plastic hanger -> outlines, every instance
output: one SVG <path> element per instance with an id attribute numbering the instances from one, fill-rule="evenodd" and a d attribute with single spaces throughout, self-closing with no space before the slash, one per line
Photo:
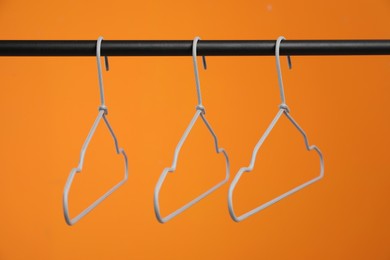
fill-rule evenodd
<path id="1" fill-rule="evenodd" d="M 311 145 L 310 147 L 307 136 L 304 131 L 293 118 L 290 114 L 290 111 L 286 103 L 284 91 L 281 71 L 279 50 L 281 41 L 286 39 L 282 36 L 277 39 L 276 43 L 275 52 L 277 72 L 280 92 L 282 102 L 279 107 L 279 110 L 275 117 L 267 129 L 254 148 L 249 166 L 240 169 L 230 185 L 228 195 L 228 206 L 230 214 L 233 220 L 237 222 L 241 221 L 285 198 L 315 182 L 323 178 L 324 174 L 324 166 L 323 155 L 317 146 Z M 233 191 L 239 180 L 244 172 L 249 172 L 253 170 L 255 163 L 257 154 L 262 145 L 280 118 L 284 114 L 303 136 L 305 145 L 308 151 L 315 150 L 320 158 L 320 174 L 316 177 L 267 202 L 238 217 L 234 212 L 233 201 Z M 288 55 L 288 64 L 291 69 L 291 61 Z"/>
<path id="2" fill-rule="evenodd" d="M 99 112 L 95 121 L 83 145 L 81 150 L 79 163 L 77 167 L 72 169 L 66 183 L 63 194 L 63 207 L 65 220 L 68 225 L 72 225 L 76 223 L 93 209 L 116 190 L 126 182 L 128 178 L 128 162 L 126 154 L 124 150 L 119 147 L 118 141 L 115 134 L 113 129 L 109 123 L 107 116 L 107 108 L 105 105 L 104 90 L 103 83 L 102 70 L 100 61 L 101 43 L 104 37 L 99 37 L 97 41 L 96 56 L 97 60 L 98 74 L 100 94 L 101 105 L 99 107 Z M 99 123 L 102 118 L 109 131 L 113 139 L 115 145 L 116 153 L 123 155 L 125 165 L 124 177 L 121 181 L 109 190 L 102 196 L 85 209 L 79 214 L 75 217 L 71 218 L 69 215 L 68 202 L 68 194 L 72 184 L 74 178 L 76 174 L 82 171 L 84 161 L 85 153 Z M 106 55 L 105 60 L 106 70 L 108 70 L 108 60 Z"/>
<path id="3" fill-rule="evenodd" d="M 160 223 L 164 223 L 170 220 L 184 211 L 220 187 L 228 181 L 230 174 L 230 165 L 228 156 L 226 152 L 223 148 L 219 148 L 218 143 L 218 139 L 216 135 L 211 126 L 205 117 L 205 109 L 202 104 L 202 100 L 200 86 L 198 67 L 197 62 L 197 43 L 200 38 L 196 37 L 193 41 L 192 52 L 196 84 L 198 103 L 195 114 L 176 147 L 174 154 L 174 158 L 171 167 L 164 169 L 156 185 L 154 192 L 154 206 L 156 217 Z M 200 116 L 213 138 L 214 139 L 215 147 L 217 153 L 223 153 L 225 158 L 226 166 L 226 175 L 224 180 L 213 187 L 207 191 L 183 206 L 172 213 L 165 217 L 161 217 L 159 202 L 159 193 L 162 185 L 168 173 L 173 172 L 176 170 L 177 163 L 179 154 L 182 147 L 185 141 L 199 116 Z M 204 55 L 203 60 L 204 69 L 206 69 L 206 63 Z"/>

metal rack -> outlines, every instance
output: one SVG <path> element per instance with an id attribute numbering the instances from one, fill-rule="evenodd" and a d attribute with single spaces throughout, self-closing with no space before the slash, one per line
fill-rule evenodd
<path id="1" fill-rule="evenodd" d="M 390 55 L 390 40 L 286 40 L 281 43 L 280 50 L 280 55 L 292 55 L 296 56 L 315 55 Z M 96 56 L 96 40 L 0 40 L 0 56 Z M 105 56 L 192 56 L 191 52 L 192 40 L 106 40 L 102 42 L 101 53 Z M 198 45 L 198 56 L 275 56 L 275 40 L 201 40 Z"/>

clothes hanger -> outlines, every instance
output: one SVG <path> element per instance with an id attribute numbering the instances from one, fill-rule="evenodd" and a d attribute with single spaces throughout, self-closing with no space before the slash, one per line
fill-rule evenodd
<path id="1" fill-rule="evenodd" d="M 218 139 L 216 135 L 211 126 L 205 117 L 205 109 L 202 103 L 199 75 L 197 61 L 197 43 L 200 39 L 198 36 L 193 40 L 192 53 L 197 93 L 198 103 L 195 114 L 176 147 L 174 154 L 174 158 L 171 167 L 165 168 L 160 176 L 155 188 L 154 193 L 154 207 L 157 220 L 161 223 L 164 223 L 170 220 L 201 200 L 220 187 L 228 181 L 230 174 L 230 164 L 228 156 L 226 152 L 223 148 L 219 148 L 218 143 Z M 183 206 L 167 216 L 163 217 L 160 212 L 159 200 L 159 196 L 160 190 L 163 184 L 168 173 L 173 173 L 176 169 L 178 159 L 180 151 L 185 141 L 197 120 L 200 116 L 213 138 L 214 140 L 215 148 L 217 153 L 223 153 L 225 158 L 226 168 L 226 172 L 225 179 L 207 191 Z M 206 68 L 206 61 L 203 55 L 203 64 L 205 70 Z"/>
<path id="2" fill-rule="evenodd" d="M 279 110 L 275 117 L 265 132 L 256 145 L 253 151 L 249 167 L 242 167 L 234 178 L 229 188 L 228 195 L 228 206 L 230 215 L 234 221 L 239 222 L 260 211 L 304 188 L 323 178 L 324 174 L 324 165 L 323 156 L 320 150 L 317 146 L 313 145 L 310 146 L 308 140 L 306 133 L 304 131 L 293 118 L 290 114 L 290 110 L 286 103 L 282 78 L 280 62 L 280 55 L 279 50 L 281 41 L 286 39 L 282 36 L 277 39 L 276 44 L 275 51 L 276 63 L 278 78 L 281 100 L 282 101 L 279 107 Z M 257 154 L 262 145 L 280 118 L 284 114 L 303 136 L 305 145 L 308 151 L 316 151 L 320 160 L 320 174 L 316 177 L 300 185 L 277 197 L 263 204 L 240 216 L 236 216 L 233 205 L 233 192 L 237 184 L 244 172 L 249 172 L 253 170 L 255 163 Z M 289 68 L 291 68 L 291 61 L 289 56 L 287 56 L 288 60 Z"/>
<path id="3" fill-rule="evenodd" d="M 97 41 L 96 56 L 97 60 L 98 74 L 100 94 L 101 105 L 99 107 L 99 112 L 95 121 L 83 145 L 81 150 L 79 163 L 77 167 L 72 169 L 66 183 L 63 194 L 63 208 L 65 220 L 68 225 L 73 225 L 76 223 L 93 209 L 116 190 L 126 182 L 128 178 L 128 160 L 125 151 L 119 147 L 118 141 L 115 134 L 113 129 L 109 123 L 107 116 L 107 108 L 105 105 L 104 88 L 103 83 L 102 70 L 100 61 L 101 43 L 104 37 L 99 37 Z M 110 134 L 113 139 L 117 155 L 122 154 L 124 159 L 124 167 L 125 165 L 124 177 L 121 181 L 109 190 L 103 195 L 80 213 L 76 216 L 72 218 L 70 216 L 68 206 L 68 195 L 74 178 L 77 173 L 81 172 L 83 167 L 85 154 L 87 150 L 89 144 L 102 118 L 108 129 Z M 108 59 L 105 55 L 105 60 L 106 70 L 108 70 Z"/>

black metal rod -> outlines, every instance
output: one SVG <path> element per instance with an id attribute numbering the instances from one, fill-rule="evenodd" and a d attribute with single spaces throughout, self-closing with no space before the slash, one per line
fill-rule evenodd
<path id="1" fill-rule="evenodd" d="M 281 55 L 292 55 L 296 56 L 309 55 L 390 55 L 390 40 L 286 40 L 281 42 L 280 51 Z M 0 56 L 96 56 L 96 40 L 0 40 Z M 104 40 L 102 43 L 102 55 L 113 56 L 191 56 L 192 40 L 166 40 L 162 41 L 152 40 Z M 274 55 L 276 40 L 202 40 L 198 44 L 198 55 L 213 56 L 269 56 Z"/>

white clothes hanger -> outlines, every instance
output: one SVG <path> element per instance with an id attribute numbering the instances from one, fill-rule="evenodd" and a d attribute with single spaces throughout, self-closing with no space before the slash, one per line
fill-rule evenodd
<path id="1" fill-rule="evenodd" d="M 198 103 L 195 114 L 176 147 L 172 164 L 172 166 L 164 169 L 156 185 L 154 192 L 154 207 L 157 220 L 161 223 L 164 223 L 170 220 L 201 200 L 220 187 L 228 181 L 230 174 L 230 164 L 228 156 L 226 152 L 223 148 L 219 148 L 218 143 L 218 139 L 216 135 L 211 126 L 205 117 L 205 109 L 202 103 L 199 75 L 197 61 L 197 43 L 200 39 L 198 36 L 193 40 L 192 53 L 197 93 Z M 177 163 L 180 151 L 185 141 L 199 116 L 200 116 L 213 138 L 214 140 L 215 147 L 217 154 L 222 153 L 225 158 L 226 168 L 226 172 L 225 179 L 207 191 L 183 206 L 167 216 L 163 217 L 160 212 L 159 197 L 160 190 L 162 185 L 163 184 L 168 173 L 173 172 L 176 170 Z M 206 63 L 204 55 L 203 57 L 203 65 L 206 70 Z"/>
<path id="2" fill-rule="evenodd" d="M 237 222 L 241 221 L 264 209 L 302 189 L 323 178 L 324 174 L 324 163 L 323 156 L 320 150 L 317 146 L 313 145 L 310 146 L 306 133 L 304 131 L 293 118 L 290 114 L 290 110 L 286 103 L 283 84 L 280 62 L 280 55 L 279 50 L 281 41 L 286 39 L 282 36 L 277 39 L 275 50 L 276 64 L 281 100 L 278 112 L 269 126 L 254 148 L 249 166 L 247 167 L 242 167 L 235 176 L 229 188 L 228 195 L 228 204 L 229 212 L 233 220 Z M 233 205 L 233 192 L 237 184 L 244 172 L 248 172 L 252 171 L 255 165 L 256 157 L 259 150 L 278 121 L 283 114 L 284 114 L 303 136 L 305 145 L 308 151 L 314 150 L 318 154 L 320 161 L 320 174 L 316 177 L 300 185 L 277 197 L 263 204 L 240 216 L 236 216 Z M 291 69 L 291 61 L 288 55 L 288 64 Z"/>
<path id="3" fill-rule="evenodd" d="M 68 225 L 73 225 L 77 222 L 87 214 L 105 199 L 126 182 L 128 178 L 128 160 L 125 151 L 119 147 L 118 141 L 115 134 L 113 129 L 109 123 L 107 116 L 107 107 L 105 106 L 105 102 L 103 82 L 101 63 L 100 64 L 101 43 L 104 37 L 99 37 L 97 41 L 96 56 L 97 60 L 98 74 L 100 94 L 101 105 L 99 107 L 99 112 L 95 121 L 83 145 L 81 150 L 79 163 L 77 167 L 72 169 L 66 183 L 63 194 L 63 208 L 65 220 Z M 102 118 L 109 131 L 114 142 L 115 148 L 117 155 L 122 154 L 124 159 L 124 176 L 122 180 L 94 202 L 75 217 L 71 218 L 69 213 L 68 204 L 68 195 L 74 178 L 76 174 L 82 171 L 84 160 L 85 155 L 89 144 Z M 108 70 L 108 60 L 106 55 L 105 58 L 106 70 Z"/>

